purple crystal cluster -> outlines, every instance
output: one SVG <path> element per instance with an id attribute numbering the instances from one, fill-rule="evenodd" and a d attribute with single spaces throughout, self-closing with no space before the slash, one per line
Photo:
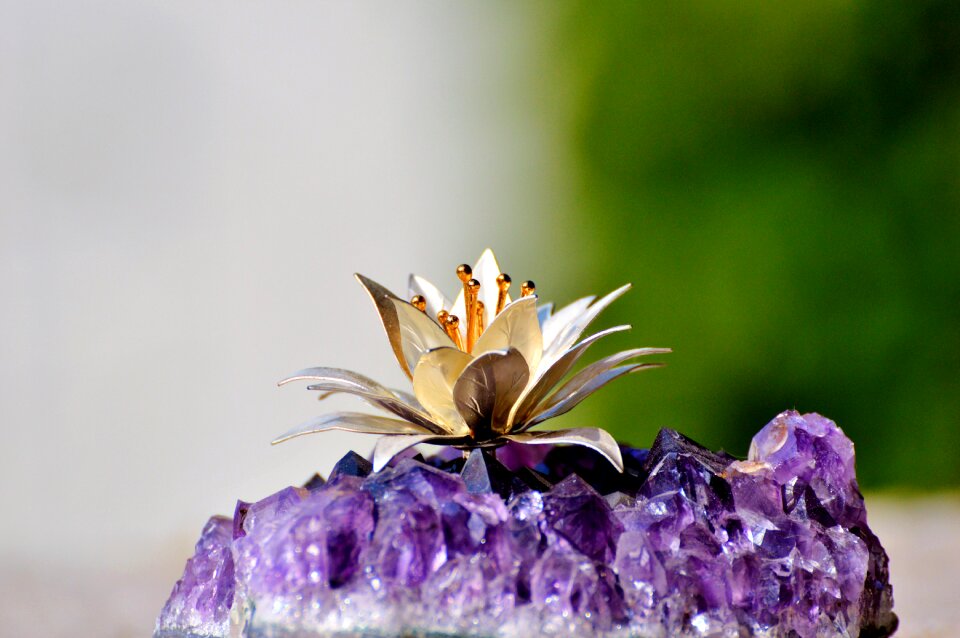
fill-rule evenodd
<path id="1" fill-rule="evenodd" d="M 649 451 L 623 447 L 626 472 L 619 474 L 601 457 L 581 448 L 500 448 L 498 456 L 476 449 L 465 460 L 448 452 L 426 459 L 408 456 L 372 475 L 368 461 L 352 453 L 340 461 L 326 482 L 318 476 L 301 488 L 288 488 L 254 504 L 239 502 L 233 519 L 211 519 L 159 619 L 155 636 L 405 636 L 409 635 L 540 636 L 883 637 L 896 630 L 885 552 L 867 525 L 864 503 L 855 481 L 853 445 L 833 422 L 818 415 L 784 412 L 755 435 L 748 461 L 709 451 L 672 430 L 662 430 Z"/>

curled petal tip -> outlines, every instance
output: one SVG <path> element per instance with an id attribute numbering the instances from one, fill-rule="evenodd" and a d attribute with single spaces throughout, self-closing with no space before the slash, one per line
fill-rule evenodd
<path id="1" fill-rule="evenodd" d="M 294 381 L 302 378 L 299 372 L 294 374 L 277 381 L 277 386 L 282 387 Z"/>
<path id="2" fill-rule="evenodd" d="M 650 363 L 637 364 L 630 370 L 629 370 L 628 374 L 633 374 L 644 370 L 664 367 L 668 364 L 659 362 L 654 362 Z"/>

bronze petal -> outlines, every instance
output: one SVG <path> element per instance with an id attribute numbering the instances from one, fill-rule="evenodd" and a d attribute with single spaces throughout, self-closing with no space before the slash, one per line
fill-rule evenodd
<path id="1" fill-rule="evenodd" d="M 482 441 L 507 430 L 509 412 L 528 382 L 530 373 L 527 363 L 518 350 L 511 348 L 509 350 L 488 352 L 478 357 L 463 370 L 453 389 L 453 396 L 458 410 L 475 438 Z"/>
<path id="2" fill-rule="evenodd" d="M 473 350 L 473 355 L 480 355 L 492 351 L 504 351 L 510 348 L 517 349 L 523 357 L 530 370 L 535 370 L 539 364 L 543 351 L 543 337 L 537 317 L 536 297 L 529 296 L 518 299 L 506 306 L 487 327 L 477 342 Z"/>

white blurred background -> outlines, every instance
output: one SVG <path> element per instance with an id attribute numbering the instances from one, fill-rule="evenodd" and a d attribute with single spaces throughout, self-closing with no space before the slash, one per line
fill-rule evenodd
<path id="1" fill-rule="evenodd" d="M 368 437 L 333 434 L 270 448 L 271 437 L 324 409 L 302 388 L 276 388 L 280 377 L 310 364 L 349 367 L 396 385 L 402 380 L 369 301 L 351 276 L 356 270 L 401 290 L 411 269 L 455 287 L 454 267 L 491 244 L 521 278 L 539 250 L 538 219 L 561 195 L 558 155 L 525 93 L 532 67 L 515 64 L 537 46 L 527 13 L 511 5 L 420 3 L 403 5 L 350 3 L 108 2 L 3 2 L 0 6 L 0 495 L 0 636 L 147 636 L 208 515 L 231 514 L 237 498 L 255 499 L 329 469 L 350 447 L 364 454 L 373 444 Z"/>

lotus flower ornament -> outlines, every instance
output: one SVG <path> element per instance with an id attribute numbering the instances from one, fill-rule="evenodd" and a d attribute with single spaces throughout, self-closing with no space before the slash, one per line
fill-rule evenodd
<path id="1" fill-rule="evenodd" d="M 666 348 L 643 348 L 627 350 L 596 361 L 571 375 L 572 370 L 589 347 L 603 337 L 631 328 L 624 324 L 579 339 L 598 314 L 629 289 L 629 283 L 601 298 L 585 297 L 555 311 L 551 303 L 539 305 L 534 282 L 523 282 L 519 299 L 510 298 L 511 278 L 500 271 L 492 251 L 487 248 L 473 268 L 463 264 L 456 270 L 462 285 L 453 303 L 431 282 L 412 274 L 409 280 L 409 302 L 362 275 L 355 276 L 373 300 L 398 363 L 412 383 L 413 393 L 390 389 L 362 375 L 347 370 L 321 367 L 305 369 L 281 381 L 279 385 L 301 380 L 311 382 L 307 389 L 322 392 L 321 398 L 337 393 L 352 394 L 392 416 L 340 411 L 316 417 L 275 439 L 274 444 L 307 434 L 335 430 L 383 435 L 374 447 L 373 468 L 378 472 L 398 453 L 419 443 L 447 445 L 463 449 L 500 446 L 510 441 L 527 444 L 577 444 L 599 451 L 622 473 L 623 463 L 617 442 L 603 429 L 581 428 L 553 431 L 530 431 L 534 426 L 571 410 L 591 394 L 618 377 L 662 364 L 635 362 L 638 357 L 671 352 Z"/>

